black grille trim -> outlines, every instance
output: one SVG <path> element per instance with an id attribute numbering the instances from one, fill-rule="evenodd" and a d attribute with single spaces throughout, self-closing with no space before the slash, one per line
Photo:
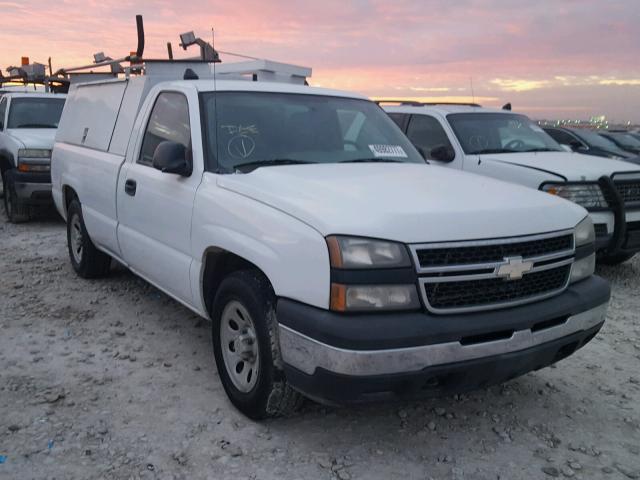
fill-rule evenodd
<path id="1" fill-rule="evenodd" d="M 625 204 L 636 204 L 640 203 L 640 181 L 614 181 L 615 187 Z"/>
<path id="2" fill-rule="evenodd" d="M 484 245 L 457 246 L 441 248 L 432 248 L 425 246 L 416 250 L 416 255 L 420 268 L 435 268 L 453 265 L 470 265 L 499 262 L 503 261 L 505 257 L 516 256 L 527 258 L 548 255 L 563 251 L 569 251 L 573 249 L 573 234 L 569 233 L 560 236 L 516 242 Z"/>
<path id="3" fill-rule="evenodd" d="M 499 278 L 433 283 L 424 283 L 424 287 L 428 306 L 432 310 L 480 309 L 488 306 L 495 307 L 505 304 L 523 303 L 542 296 L 554 294 L 566 288 L 571 270 L 571 264 L 554 268 L 525 274 L 522 279 L 512 281 Z"/>

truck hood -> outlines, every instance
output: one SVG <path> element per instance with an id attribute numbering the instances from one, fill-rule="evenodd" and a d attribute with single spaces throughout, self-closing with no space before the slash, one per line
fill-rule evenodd
<path id="1" fill-rule="evenodd" d="M 607 158 L 568 152 L 525 152 L 521 153 L 493 154 L 480 156 L 483 162 L 501 162 L 533 169 L 540 170 L 562 177 L 568 181 L 595 180 L 604 175 L 610 175 L 615 172 L 639 171 L 639 167 L 628 162 Z"/>
<path id="2" fill-rule="evenodd" d="M 247 174 L 220 175 L 217 179 L 218 186 L 269 205 L 306 223 L 324 235 L 339 234 L 379 238 L 411 243 L 477 239 L 516 236 L 554 231 L 573 227 L 588 214 L 577 205 L 545 193 L 481 176 L 433 166 L 412 164 L 318 164 L 264 167 Z"/>
<path id="3" fill-rule="evenodd" d="M 54 144 L 56 129 L 44 128 L 31 129 L 23 128 L 18 129 L 7 129 L 7 134 L 23 144 L 23 148 L 29 148 L 52 149 Z"/>

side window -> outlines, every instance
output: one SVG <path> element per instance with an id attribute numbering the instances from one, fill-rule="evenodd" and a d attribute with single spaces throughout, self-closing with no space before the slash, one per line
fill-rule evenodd
<path id="1" fill-rule="evenodd" d="M 579 142 L 576 138 L 569 134 L 561 130 L 553 129 L 545 130 L 550 136 L 560 144 L 565 145 L 570 145 L 574 143 Z"/>
<path id="2" fill-rule="evenodd" d="M 184 145 L 187 149 L 191 149 L 191 141 L 188 102 L 186 98 L 183 94 L 175 92 L 163 92 L 157 98 L 150 116 L 144 136 L 141 151 L 137 162 L 140 164 L 151 166 L 154 153 L 158 145 L 164 141 L 172 141 Z"/>
<path id="3" fill-rule="evenodd" d="M 6 113 L 7 101 L 6 97 L 0 100 L 0 130 L 4 130 L 5 117 Z"/>
<path id="4" fill-rule="evenodd" d="M 406 115 L 401 113 L 387 113 L 388 116 L 397 124 L 400 129 L 404 131 L 405 123 L 405 119 Z"/>
<path id="5" fill-rule="evenodd" d="M 410 140 L 416 147 L 420 148 L 425 155 L 427 159 L 434 159 L 431 154 L 433 150 L 439 147 L 443 147 L 450 153 L 452 161 L 455 152 L 447 135 L 439 121 L 431 116 L 423 115 L 412 115 L 407 131 L 407 135 Z M 440 158 L 435 160 L 441 160 Z"/>

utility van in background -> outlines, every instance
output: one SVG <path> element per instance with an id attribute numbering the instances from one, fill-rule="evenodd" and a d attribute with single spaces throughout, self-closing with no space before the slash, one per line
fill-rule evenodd
<path id="1" fill-rule="evenodd" d="M 0 173 L 2 181 L 5 212 L 9 222 L 15 223 L 27 221 L 32 207 L 52 204 L 51 190 L 50 159 L 55 135 L 65 102 L 65 94 L 16 92 L 9 90 L 0 95 Z"/>
<path id="2" fill-rule="evenodd" d="M 584 208 L 549 195 L 484 177 L 429 166 L 384 112 L 369 100 L 356 94 L 306 86 L 311 69 L 262 60 L 224 64 L 201 61 L 142 61 L 139 75 L 72 86 L 57 135 L 52 158 L 53 195 L 58 210 L 66 220 L 70 261 L 78 275 L 88 278 L 107 274 L 113 258 L 195 312 L 212 320 L 213 349 L 222 384 L 232 403 L 252 419 L 281 415 L 296 409 L 304 395 L 325 403 L 338 404 L 396 395 L 412 396 L 461 391 L 501 382 L 557 362 L 587 344 L 603 326 L 610 293 L 608 283 L 595 275 L 595 236 L 592 222 Z"/>
<path id="3" fill-rule="evenodd" d="M 430 163 L 491 177 L 541 190 L 577 203 L 589 211 L 596 228 L 598 258 L 605 263 L 616 264 L 628 260 L 640 250 L 640 167 L 627 162 L 568 152 L 526 116 L 506 110 L 483 108 L 475 104 L 430 104 L 389 100 L 379 103 Z"/>

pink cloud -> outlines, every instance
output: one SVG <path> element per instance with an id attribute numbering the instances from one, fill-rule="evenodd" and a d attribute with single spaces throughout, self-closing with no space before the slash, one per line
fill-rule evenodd
<path id="1" fill-rule="evenodd" d="M 166 0 L 64 0 L 54 3 L 31 0 L 0 0 L 1 22 L 0 27 L 0 67 L 17 63 L 23 54 L 43 63 L 51 55 L 55 67 L 88 62 L 98 50 L 111 55 L 122 55 L 136 48 L 134 14 L 144 13 L 147 36 L 145 56 L 166 57 L 166 42 L 171 40 L 178 55 L 178 33 L 192 29 L 207 39 L 214 26 L 219 49 L 313 66 L 315 82 L 378 96 L 416 95 L 422 89 L 443 87 L 466 96 L 472 76 L 476 94 L 483 97 L 526 99 L 528 105 L 553 109 L 557 91 L 565 94 L 558 97 L 582 102 L 584 89 L 589 92 L 589 109 L 640 121 L 640 88 L 632 83 L 601 85 L 580 85 L 579 91 L 570 84 L 555 85 L 552 79 L 596 77 L 628 80 L 640 79 L 640 11 L 635 0 L 604 2 L 597 0 L 550 2 L 533 2 L 529 0 L 400 0 L 308 1 L 248 0 L 241 2 L 201 0 L 188 1 Z M 521 80 L 540 87 L 517 93 L 502 87 L 495 79 Z M 558 104 L 557 114 L 585 106 L 563 102 Z M 615 106 L 621 91 L 630 96 L 621 106 Z"/>

